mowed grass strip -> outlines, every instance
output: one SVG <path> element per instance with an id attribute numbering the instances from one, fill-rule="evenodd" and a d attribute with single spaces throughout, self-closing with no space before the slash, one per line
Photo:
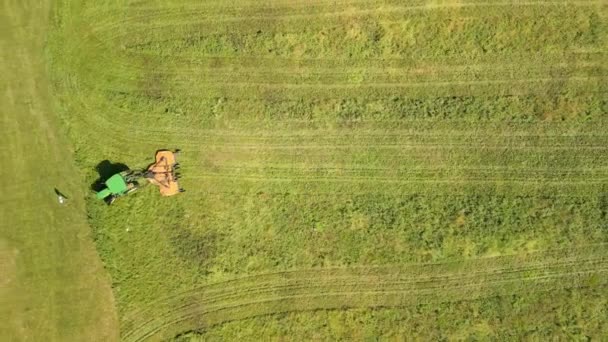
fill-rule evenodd
<path id="1" fill-rule="evenodd" d="M 0 208 L 0 337 L 7 341 L 118 341 L 118 322 L 109 281 L 90 238 L 91 231 L 86 221 L 81 174 L 74 165 L 72 153 L 54 112 L 52 96 L 49 92 L 45 62 L 44 43 L 47 37 L 49 26 L 48 18 L 51 7 L 50 1 L 27 2 L 7 0 L 0 2 L 0 72 L 0 132 L 4 138 L 0 154 L 3 164 L 0 175 L 5 180 Z M 59 205 L 54 187 L 68 196 L 67 204 Z"/>

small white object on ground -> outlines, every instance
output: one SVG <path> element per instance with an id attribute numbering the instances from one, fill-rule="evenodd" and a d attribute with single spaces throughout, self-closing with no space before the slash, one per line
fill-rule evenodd
<path id="1" fill-rule="evenodd" d="M 63 204 L 67 201 L 66 200 L 63 196 L 59 195 L 58 196 L 58 200 L 60 204 Z"/>

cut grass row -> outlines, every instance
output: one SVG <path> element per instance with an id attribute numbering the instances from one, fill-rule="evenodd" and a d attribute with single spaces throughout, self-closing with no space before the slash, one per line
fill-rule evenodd
<path id="1" fill-rule="evenodd" d="M 465 262 L 369 268 L 329 269 L 284 272 L 246 277 L 211 285 L 183 293 L 152 303 L 145 309 L 125 315 L 122 323 L 124 341 L 138 341 L 150 338 L 170 338 L 183 331 L 202 329 L 231 320 L 281 312 L 319 309 L 410 305 L 420 303 L 431 303 L 488 297 L 507 293 L 512 294 L 530 290 L 543 291 L 555 290 L 564 287 L 603 286 L 608 263 L 604 244 L 577 249 L 548 252 L 543 255 L 535 255 L 481 259 Z"/>

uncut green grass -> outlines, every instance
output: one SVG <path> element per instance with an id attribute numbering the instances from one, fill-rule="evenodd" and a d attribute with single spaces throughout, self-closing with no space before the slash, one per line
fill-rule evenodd
<path id="1" fill-rule="evenodd" d="M 278 2 L 269 7 L 249 1 L 227 6 L 223 2 L 131 5 L 121 2 L 86 4 L 61 1 L 54 14 L 56 29 L 51 43 L 55 86 L 62 100 L 64 122 L 77 149 L 78 163 L 92 183 L 95 179 L 94 165 L 105 159 L 135 167 L 146 166 L 157 148 L 181 147 L 185 195 L 169 199 L 160 198 L 151 187 L 108 208 L 90 198 L 88 207 L 99 250 L 112 276 L 120 313 L 144 306 L 152 300 L 205 283 L 251 273 L 300 268 L 457 260 L 606 242 L 607 180 L 605 121 L 608 105 L 605 59 L 608 40 L 605 5 L 589 2 L 582 5 L 474 6 L 419 9 L 389 1 L 362 1 L 334 6 L 322 1 L 307 9 Z M 532 294 L 521 301 L 532 303 L 541 299 Z M 216 333 L 231 337 L 232 331 L 219 328 Z M 107 14 L 101 22 L 91 20 L 101 13 Z"/>

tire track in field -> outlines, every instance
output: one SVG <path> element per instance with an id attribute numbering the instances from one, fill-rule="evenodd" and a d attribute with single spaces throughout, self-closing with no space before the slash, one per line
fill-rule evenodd
<path id="1" fill-rule="evenodd" d="M 562 249 L 557 249 L 518 255 L 509 255 L 497 257 L 484 257 L 473 259 L 476 267 L 466 273 L 467 276 L 476 277 L 482 275 L 492 274 L 499 275 L 505 273 L 503 269 L 508 268 L 508 273 L 526 270 L 543 268 L 547 261 L 557 259 L 554 265 L 575 266 L 583 260 L 596 260 L 597 255 L 605 253 L 603 249 L 608 244 L 600 243 L 581 247 L 573 247 Z M 265 289 L 279 276 L 283 279 L 294 277 L 298 280 L 304 281 L 322 274 L 334 277 L 351 278 L 359 274 L 367 274 L 371 270 L 375 272 L 392 272 L 396 268 L 383 266 L 354 266 L 350 267 L 333 267 L 316 269 L 294 270 L 279 271 L 254 275 L 248 275 L 214 284 L 221 285 L 206 291 L 210 294 L 219 293 L 229 288 L 231 295 L 243 293 L 243 286 L 249 290 L 256 289 L 248 284 L 251 280 L 261 289 Z M 453 270 L 455 266 L 462 266 L 470 261 L 457 261 L 417 264 L 408 264 L 397 267 L 399 270 L 416 274 L 430 265 L 437 270 Z M 174 301 L 193 290 L 189 290 L 165 297 L 155 302 L 157 304 L 166 304 Z M 126 315 L 126 319 L 132 319 L 143 312 L 135 310 Z M 458 279 L 459 276 L 451 275 L 443 275 L 440 279 Z M 530 259 L 528 265 L 522 265 L 521 262 Z M 434 279 L 438 277 L 429 274 L 425 277 Z M 579 257 L 583 250 L 583 257 Z M 349 270 L 348 274 L 343 272 Z"/>
<path id="2" fill-rule="evenodd" d="M 608 255 L 605 243 L 564 250 L 454 262 L 392 266 L 333 268 L 279 272 L 248 276 L 205 286 L 172 295 L 126 313 L 122 319 L 122 338 L 126 341 L 140 341 L 152 338 L 170 338 L 183 331 L 203 329 L 229 321 L 276 313 L 323 309 L 389 306 L 393 307 L 450 301 L 471 300 L 498 295 L 508 295 L 586 286 L 602 286 L 608 283 Z"/>
<path id="3" fill-rule="evenodd" d="M 381 276 L 387 273 L 392 273 L 396 270 L 408 272 L 406 267 L 372 266 L 374 267 L 355 266 L 348 268 L 326 268 L 306 270 L 295 270 L 262 274 L 237 278 L 212 285 L 222 284 L 222 287 L 210 287 L 205 298 L 213 301 L 238 298 L 238 296 L 261 293 L 268 293 L 277 289 L 302 289 L 314 286 L 319 275 L 325 278 L 329 278 L 333 281 L 356 283 L 359 276 Z M 438 276 L 433 274 L 416 275 L 422 278 L 392 279 L 387 281 L 388 284 L 415 284 L 424 281 L 460 281 L 465 279 L 469 281 L 481 276 L 499 276 L 503 278 L 522 271 L 543 271 L 546 267 L 546 262 L 532 261 L 528 266 L 514 265 L 505 271 L 505 265 L 498 267 L 492 264 L 482 271 L 476 269 L 467 272 L 465 276 L 450 274 Z M 576 267 L 583 261 L 588 262 L 590 266 L 598 265 L 602 262 L 600 258 L 588 258 L 584 260 L 572 260 L 566 258 L 555 263 L 554 267 Z M 190 290 L 162 298 L 163 299 L 153 302 L 158 305 L 169 305 L 192 291 Z M 280 275 L 284 279 L 294 279 L 294 283 L 274 285 L 273 279 Z M 126 315 L 125 320 L 131 320 L 142 314 L 143 310 L 136 310 Z M 433 267 L 453 267 L 460 262 L 433 263 Z M 485 258 L 475 259 L 477 263 L 485 266 Z M 414 268 L 420 264 L 413 264 Z"/>
<path id="4" fill-rule="evenodd" d="M 398 281 L 383 282 L 374 276 L 376 284 L 375 289 L 366 291 L 358 289 L 349 293 L 366 295 L 372 292 L 383 293 L 383 294 L 401 292 L 403 288 L 415 282 L 407 281 L 404 282 Z M 269 288 L 263 291 L 269 294 L 286 291 L 303 292 L 304 289 L 312 292 L 316 290 L 322 290 L 327 289 L 322 286 L 307 283 L 297 288 L 290 288 L 278 289 L 270 284 L 266 284 Z M 329 296 L 346 293 L 343 289 L 349 287 L 360 285 L 362 279 L 354 279 L 349 282 L 341 281 L 339 287 L 336 286 L 337 289 L 327 294 Z M 416 289 L 417 290 L 409 289 L 410 291 L 420 293 L 424 291 L 442 290 L 441 286 L 427 286 L 424 290 Z M 180 317 L 178 318 L 170 314 L 159 318 L 172 322 L 189 317 Z M 554 277 L 550 272 L 545 272 L 545 275 L 534 278 L 529 277 L 527 280 L 533 279 L 539 281 L 543 279 Z M 209 309 L 206 313 L 211 313 L 223 309 L 217 305 L 213 308 L 213 304 L 209 304 Z M 185 304 L 178 309 L 185 310 L 194 309 L 195 304 Z M 438 279 L 426 280 L 427 284 L 439 280 L 443 282 L 445 287 L 450 280 Z M 253 296 L 261 296 L 265 293 L 253 293 L 245 291 L 247 294 Z M 586 269 L 579 271 L 575 274 L 584 274 L 590 272 Z M 312 297 L 317 295 L 312 295 L 298 294 L 297 297 Z M 495 283 L 510 281 L 504 278 L 504 280 L 495 281 Z M 197 311 L 192 311 L 187 315 L 196 315 Z M 600 269 L 596 272 L 600 273 L 606 271 L 606 269 Z M 233 304 L 233 307 L 244 305 L 242 304 Z M 234 295 L 233 300 L 239 300 Z M 468 285 L 461 285 L 462 289 Z M 310 282 L 316 282 L 312 278 Z M 277 297 L 270 299 L 275 301 Z M 258 303 L 263 302 L 263 300 L 255 302 Z"/>

